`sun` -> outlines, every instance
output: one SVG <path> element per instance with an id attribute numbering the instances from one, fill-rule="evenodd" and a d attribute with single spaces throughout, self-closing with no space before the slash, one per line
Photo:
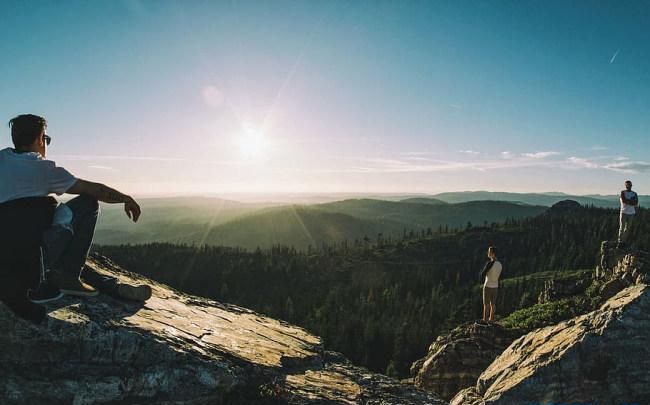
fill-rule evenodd
<path id="1" fill-rule="evenodd" d="M 245 125 L 241 132 L 236 138 L 236 142 L 239 148 L 241 156 L 244 158 L 253 160 L 262 158 L 266 156 L 268 152 L 269 142 L 264 132 L 260 130 L 247 125 Z"/>

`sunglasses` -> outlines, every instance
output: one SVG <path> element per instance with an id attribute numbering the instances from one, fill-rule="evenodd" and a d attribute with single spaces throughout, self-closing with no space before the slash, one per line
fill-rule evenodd
<path id="1" fill-rule="evenodd" d="M 52 138 L 46 134 L 45 133 L 44 138 L 45 142 L 47 146 L 49 146 L 52 140 Z"/>

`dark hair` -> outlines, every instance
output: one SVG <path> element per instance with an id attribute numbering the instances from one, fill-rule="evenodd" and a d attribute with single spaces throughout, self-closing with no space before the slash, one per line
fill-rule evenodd
<path id="1" fill-rule="evenodd" d="M 11 134 L 14 145 L 17 149 L 31 145 L 38 137 L 41 133 L 43 129 L 47 127 L 47 121 L 43 117 L 31 114 L 22 114 L 11 119 L 8 124 L 11 129 Z"/>
<path id="2" fill-rule="evenodd" d="M 494 246 L 489 246 L 488 251 L 492 251 L 494 255 L 494 256 L 498 256 L 498 251 L 496 247 Z"/>

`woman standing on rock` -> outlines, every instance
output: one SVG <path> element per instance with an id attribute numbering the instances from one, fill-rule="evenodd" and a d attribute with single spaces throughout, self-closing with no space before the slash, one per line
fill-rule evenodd
<path id="1" fill-rule="evenodd" d="M 496 304 L 499 281 L 499 277 L 503 268 L 497 257 L 497 250 L 495 246 L 490 246 L 487 251 L 487 255 L 490 260 L 485 265 L 481 273 L 481 278 L 485 277 L 483 289 L 483 316 L 481 321 L 476 323 L 484 325 L 494 321 L 494 317 L 496 310 Z"/>

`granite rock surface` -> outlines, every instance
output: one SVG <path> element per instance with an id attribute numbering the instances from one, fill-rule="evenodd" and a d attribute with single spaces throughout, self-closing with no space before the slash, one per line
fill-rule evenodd
<path id="1" fill-rule="evenodd" d="M 0 403 L 5 404 L 185 404 L 439 404 L 446 403 L 434 395 L 353 365 L 340 354 L 325 351 L 321 339 L 298 327 L 236 306 L 187 295 L 119 268 L 107 259 L 99 257 L 88 260 L 87 265 L 103 273 L 110 274 L 127 283 L 146 283 L 152 286 L 154 296 L 143 305 L 119 301 L 103 295 L 85 299 L 66 297 L 49 305 L 47 320 L 43 325 L 34 325 L 17 317 L 4 305 L 0 303 L 0 346 Z"/>
<path id="2" fill-rule="evenodd" d="M 609 403 L 650 404 L 650 350 L 648 344 L 648 335 L 650 331 L 650 290 L 644 283 L 625 288 L 607 301 L 598 309 L 589 313 L 555 325 L 535 330 L 514 341 L 480 376 L 474 386 L 460 392 L 452 399 L 451 404 L 519 404 L 542 403 Z"/>

